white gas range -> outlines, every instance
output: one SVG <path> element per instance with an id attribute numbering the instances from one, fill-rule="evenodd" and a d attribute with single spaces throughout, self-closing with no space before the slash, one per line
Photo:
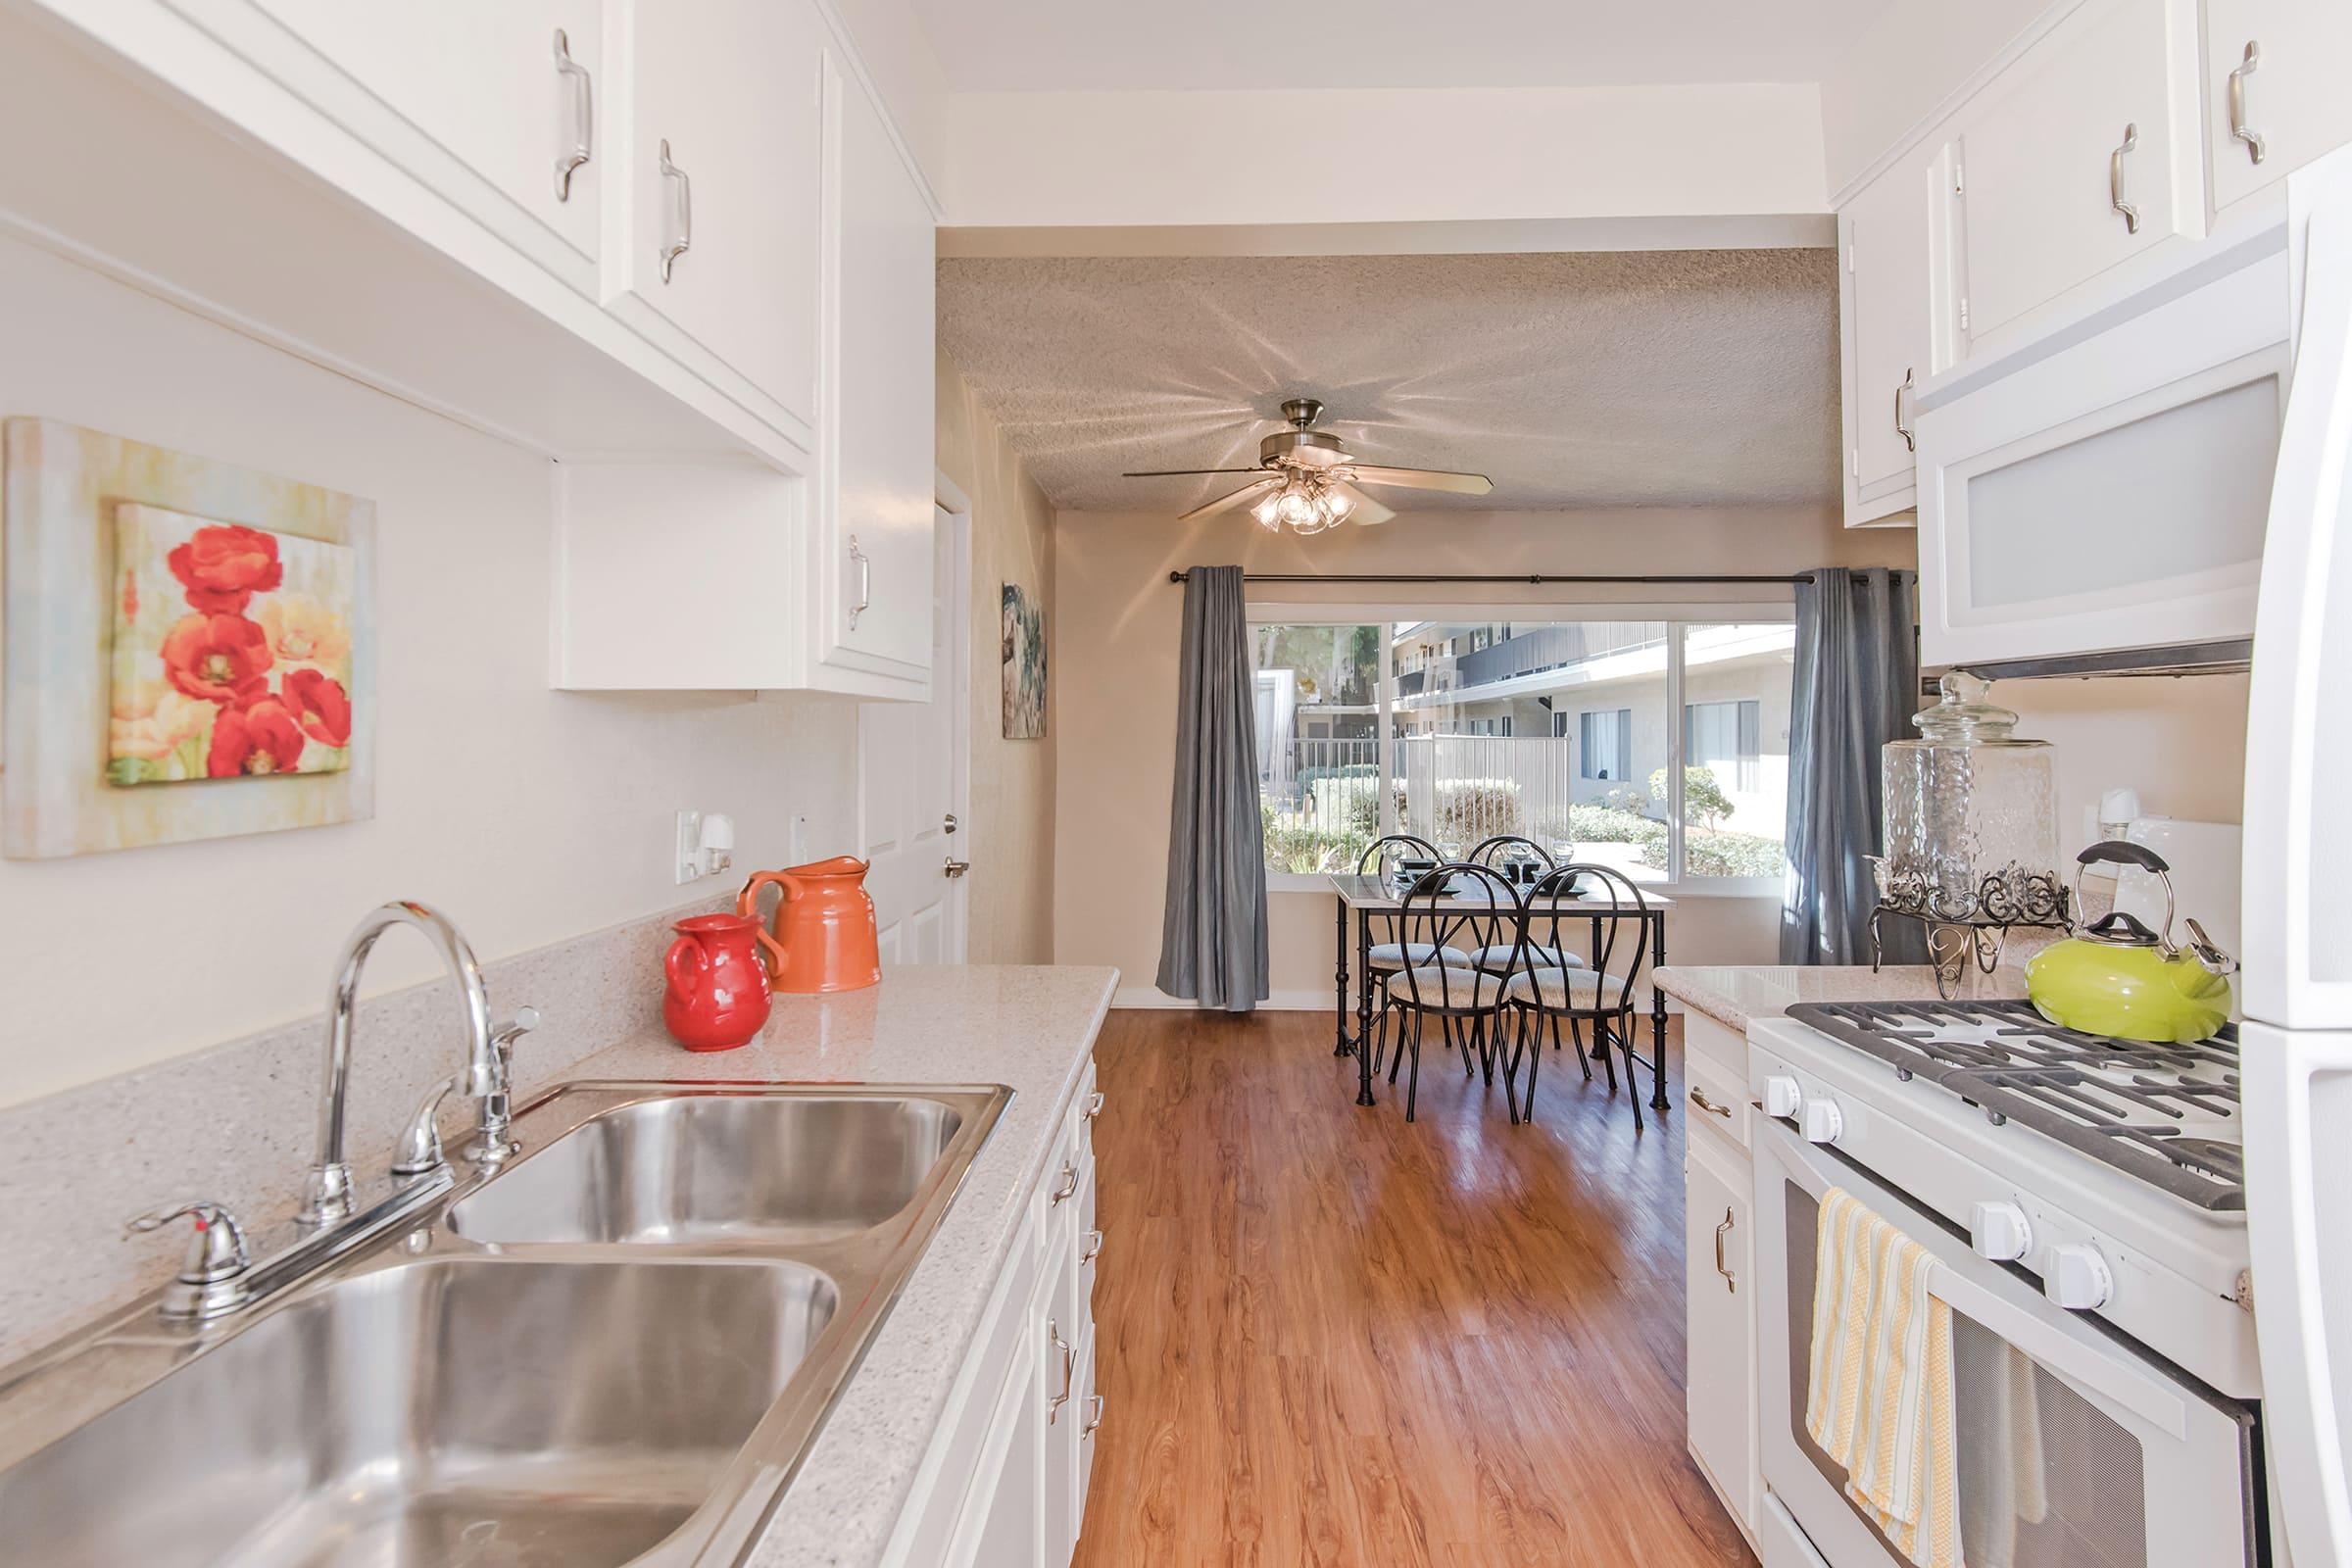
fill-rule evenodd
<path id="1" fill-rule="evenodd" d="M 2108 1041 L 2051 1028 L 2023 1002 L 1936 1002 L 1803 1004 L 1750 1027 L 1750 1093 L 1758 1110 L 1754 1199 L 1765 1514 L 1760 1531 L 1767 1568 L 1889 1568 L 1903 1560 L 1842 1496 L 1842 1473 L 1803 1436 L 1817 1210 L 1830 1187 L 1849 1190 L 1936 1253 L 1936 1294 L 1954 1308 L 1964 1545 L 1971 1568 L 2192 1568 L 2274 1563 L 2256 1413 L 2261 1383 L 2248 1287 L 2234 1037 L 2180 1048 Z"/>

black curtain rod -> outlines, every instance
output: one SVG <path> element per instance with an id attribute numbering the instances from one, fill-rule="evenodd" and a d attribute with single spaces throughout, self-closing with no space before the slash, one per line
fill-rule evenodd
<path id="1" fill-rule="evenodd" d="M 1623 574 L 1609 575 L 1532 573 L 1510 574 L 1244 574 L 1245 583 L 1418 584 L 1473 584 L 1541 586 L 1550 584 L 1609 585 L 1794 585 L 1814 582 L 1813 572 L 1788 574 Z M 1171 569 L 1168 581 L 1178 585 L 1188 580 L 1188 571 Z"/>

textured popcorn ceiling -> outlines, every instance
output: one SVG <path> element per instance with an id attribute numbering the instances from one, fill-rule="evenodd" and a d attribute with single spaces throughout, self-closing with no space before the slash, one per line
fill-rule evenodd
<path id="1" fill-rule="evenodd" d="M 1515 510 L 1834 502 L 1838 494 L 1835 254 L 1817 249 L 1323 258 L 947 259 L 939 265 L 940 340 L 1057 508 L 1183 511 L 1246 479 L 1120 479 L 1123 469 L 1250 466 L 1285 397 L 1309 394 L 1326 402 L 1324 421 L 1365 463 L 1486 472 L 1496 484 L 1492 498 L 1460 498 L 1390 489 L 1373 492 L 1400 512 L 1448 508 Z"/>

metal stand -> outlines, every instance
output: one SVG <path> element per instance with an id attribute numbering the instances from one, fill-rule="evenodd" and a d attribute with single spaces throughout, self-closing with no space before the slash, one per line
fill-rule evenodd
<path id="1" fill-rule="evenodd" d="M 1985 875 L 1971 897 L 1951 898 L 1919 873 L 1889 872 L 1880 861 L 1882 898 L 1869 916 L 1873 972 L 1879 971 L 1884 956 L 1880 921 L 1888 914 L 1923 925 L 1940 1000 L 1953 1001 L 1971 963 L 1987 976 L 1997 967 L 2012 929 L 2069 930 L 2071 923 L 2069 889 L 2053 875 L 2013 865 Z"/>

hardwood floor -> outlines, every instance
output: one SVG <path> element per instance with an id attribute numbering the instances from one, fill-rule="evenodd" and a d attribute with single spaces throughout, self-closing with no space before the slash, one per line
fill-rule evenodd
<path id="1" fill-rule="evenodd" d="M 1545 1060 L 1533 1126 L 1508 1126 L 1501 1090 L 1472 1086 L 1435 1050 L 1425 1054 L 1417 1122 L 1403 1122 L 1400 1093 L 1357 1108 L 1352 1062 L 1333 1057 L 1331 1014 L 1280 1012 L 1234 1020 L 1180 1012 L 1113 1012 L 1097 1051 L 1106 1103 L 1096 1132 L 1102 1254 L 1096 1302 L 1105 1406 L 1077 1568 L 1215 1564 L 1429 1565 L 1433 1568 L 1753 1563 L 1738 1532 L 1685 1453 L 1681 1115 L 1636 1138 L 1624 1091 L 1586 1085 L 1566 1051 Z"/>

